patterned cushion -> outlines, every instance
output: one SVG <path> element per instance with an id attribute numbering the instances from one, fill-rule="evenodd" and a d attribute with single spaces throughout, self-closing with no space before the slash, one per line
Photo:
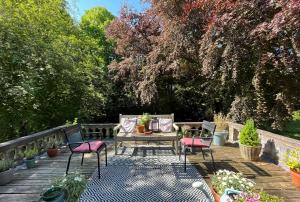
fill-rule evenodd
<path id="1" fill-rule="evenodd" d="M 133 132 L 136 126 L 137 122 L 137 118 L 122 118 L 121 121 L 121 125 L 120 132 Z"/>
<path id="2" fill-rule="evenodd" d="M 89 143 L 90 145 L 91 151 L 97 151 L 104 143 L 105 142 L 99 141 L 92 141 L 88 143 L 84 143 L 72 150 L 75 152 L 81 152 L 79 153 L 88 152 L 90 151 L 89 148 Z"/>
<path id="3" fill-rule="evenodd" d="M 194 143 L 193 140 L 193 138 L 182 138 L 181 141 L 182 144 L 187 146 L 200 147 L 209 147 L 209 145 L 203 142 L 201 139 L 197 138 L 194 139 Z"/>
<path id="4" fill-rule="evenodd" d="M 172 119 L 168 119 L 160 118 L 159 121 L 159 128 L 161 131 L 162 132 L 172 132 L 172 127 L 173 123 Z"/>

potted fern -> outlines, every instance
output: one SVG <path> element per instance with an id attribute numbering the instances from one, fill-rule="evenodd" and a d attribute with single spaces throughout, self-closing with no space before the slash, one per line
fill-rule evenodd
<path id="1" fill-rule="evenodd" d="M 300 188 L 300 149 L 296 149 L 298 150 L 288 150 L 285 155 L 285 162 L 288 167 L 289 167 L 292 181 L 295 186 L 299 188 Z"/>
<path id="2" fill-rule="evenodd" d="M 255 161 L 259 159 L 259 155 L 261 150 L 261 145 L 259 135 L 256 128 L 255 127 L 254 122 L 252 119 L 248 119 L 240 132 L 240 138 L 239 136 L 240 142 L 240 150 L 242 157 L 246 160 Z"/>
<path id="3" fill-rule="evenodd" d="M 31 148 L 33 149 L 28 149 L 24 151 L 25 159 L 25 163 L 28 169 L 34 168 L 36 166 L 36 162 L 35 157 L 38 153 L 38 150 L 35 148 Z"/>
<path id="4" fill-rule="evenodd" d="M 221 113 L 214 115 L 214 123 L 216 124 L 216 128 L 213 139 L 213 143 L 214 145 L 223 146 L 225 143 L 228 136 L 228 121 L 226 117 L 226 116 Z"/>
<path id="5" fill-rule="evenodd" d="M 11 181 L 12 181 L 14 173 L 14 169 L 12 169 L 13 165 L 14 165 L 14 161 L 12 160 L 0 160 L 0 185 L 4 185 L 10 182 Z"/>

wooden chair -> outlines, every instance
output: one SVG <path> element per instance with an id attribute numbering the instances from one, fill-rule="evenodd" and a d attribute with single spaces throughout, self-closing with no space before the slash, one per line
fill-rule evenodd
<path id="1" fill-rule="evenodd" d="M 97 154 L 98 164 L 98 178 L 100 178 L 100 157 L 99 155 L 102 150 L 105 149 L 105 155 L 106 167 L 107 165 L 107 147 L 105 143 L 105 142 L 97 140 L 91 141 L 84 141 L 82 135 L 80 125 L 74 125 L 76 126 L 72 126 L 65 129 L 63 129 L 67 143 L 68 146 L 71 152 L 70 156 L 69 157 L 66 172 L 67 175 L 68 173 L 71 158 L 74 153 L 82 154 L 81 166 L 82 164 L 83 166 L 84 154 L 87 153 L 93 153 L 93 152 Z"/>
<path id="2" fill-rule="evenodd" d="M 181 160 L 182 147 L 183 145 L 184 157 L 184 170 L 186 173 L 186 154 L 188 149 L 199 148 L 200 148 L 201 151 L 204 159 L 205 159 L 205 153 L 206 151 L 210 153 L 212 160 L 214 170 L 216 170 L 212 151 L 211 147 L 211 143 L 212 143 L 216 125 L 207 121 L 203 121 L 202 128 L 201 132 L 199 137 L 195 137 L 194 134 L 192 138 L 183 138 L 180 140 L 179 149 L 179 160 Z M 190 129 L 190 131 L 200 131 L 197 129 Z M 209 133 L 204 133 L 207 131 Z"/>

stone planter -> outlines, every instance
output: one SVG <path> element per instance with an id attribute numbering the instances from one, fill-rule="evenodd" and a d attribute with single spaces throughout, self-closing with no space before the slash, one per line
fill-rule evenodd
<path id="1" fill-rule="evenodd" d="M 257 146 L 249 146 L 241 144 L 239 146 L 241 155 L 245 160 L 254 161 L 260 160 L 259 159 L 259 155 L 261 151 L 261 145 Z"/>
<path id="2" fill-rule="evenodd" d="M 221 132 L 215 132 L 213 138 L 213 144 L 219 146 L 223 146 L 225 143 L 228 136 L 228 131 L 223 131 Z"/>
<path id="3" fill-rule="evenodd" d="M 292 182 L 297 188 L 300 188 L 300 173 L 295 170 L 290 170 L 290 171 Z"/>
<path id="4" fill-rule="evenodd" d="M 58 149 L 56 148 L 48 148 L 47 153 L 50 158 L 54 157 L 58 155 Z"/>
<path id="5" fill-rule="evenodd" d="M 13 179 L 14 173 L 14 169 L 10 169 L 2 172 L 0 172 L 0 180 L 1 178 L 0 182 L 0 185 L 4 185 L 12 181 Z"/>
<path id="6" fill-rule="evenodd" d="M 212 194 L 215 200 L 215 202 L 220 202 L 220 195 L 216 192 L 214 188 L 211 188 Z"/>
<path id="7" fill-rule="evenodd" d="M 36 159 L 28 159 L 30 160 L 26 159 L 25 158 L 25 163 L 27 168 L 29 169 L 33 168 L 37 166 L 37 164 L 35 160 Z"/>

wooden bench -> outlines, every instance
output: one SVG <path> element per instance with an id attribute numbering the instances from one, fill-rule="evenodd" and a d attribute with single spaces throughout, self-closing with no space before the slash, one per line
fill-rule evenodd
<path id="1" fill-rule="evenodd" d="M 131 132 L 122 132 L 120 131 L 121 125 L 121 119 L 132 118 L 137 118 L 142 115 L 124 115 L 120 114 L 119 116 L 119 120 L 120 122 L 114 129 L 115 152 L 117 156 L 118 142 L 127 141 L 135 141 L 133 142 L 140 141 L 158 141 L 156 142 L 163 141 L 170 141 L 172 142 L 172 146 L 175 147 L 176 155 L 178 152 L 178 145 L 179 137 L 178 133 L 179 127 L 175 124 L 174 123 L 174 114 L 160 115 L 150 115 L 152 119 L 153 118 L 155 117 L 159 119 L 161 118 L 166 119 L 172 119 L 172 131 L 170 132 L 154 132 L 150 135 L 138 134 L 135 131 Z"/>

